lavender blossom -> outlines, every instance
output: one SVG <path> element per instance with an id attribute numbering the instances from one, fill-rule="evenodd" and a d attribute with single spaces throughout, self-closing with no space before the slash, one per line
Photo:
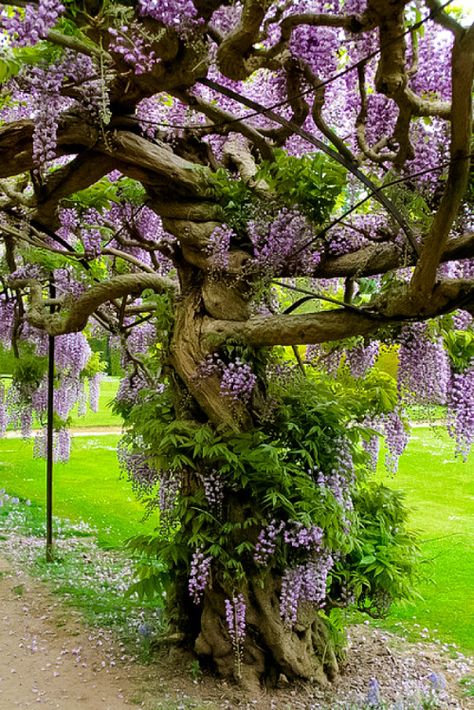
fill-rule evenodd
<path id="1" fill-rule="evenodd" d="M 225 601 L 226 621 L 230 636 L 234 645 L 238 645 L 245 639 L 246 625 L 246 604 L 243 596 L 240 592 L 237 596 L 233 596 L 231 600 L 227 599 Z"/>
<path id="2" fill-rule="evenodd" d="M 188 584 L 189 593 L 196 605 L 200 603 L 209 578 L 212 559 L 211 557 L 205 557 L 201 549 L 197 548 L 192 557 L 190 573 Z"/>
<path id="3" fill-rule="evenodd" d="M 234 362 L 230 362 L 224 369 L 222 375 L 220 390 L 223 396 L 229 397 L 233 401 L 240 401 L 247 403 L 251 396 L 257 381 L 257 379 L 250 366 L 244 363 L 238 358 Z"/>
<path id="4" fill-rule="evenodd" d="M 369 682 L 369 687 L 366 699 L 366 705 L 370 707 L 378 707 L 381 701 L 380 696 L 380 687 L 378 682 L 376 678 L 371 678 Z"/>

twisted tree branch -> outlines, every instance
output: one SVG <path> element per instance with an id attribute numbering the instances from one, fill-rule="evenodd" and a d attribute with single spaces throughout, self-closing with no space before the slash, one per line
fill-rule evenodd
<path id="1" fill-rule="evenodd" d="M 55 336 L 71 332 L 77 332 L 83 330 L 87 323 L 88 319 L 103 303 L 129 294 L 138 295 L 148 288 L 158 293 L 168 292 L 177 293 L 178 285 L 170 279 L 155 274 L 143 273 L 135 273 L 115 277 L 107 281 L 93 285 L 77 299 L 63 299 L 62 312 L 50 314 L 43 296 L 43 287 L 39 282 L 32 280 L 10 280 L 9 285 L 13 288 L 30 287 L 30 303 L 26 318 L 32 325 L 45 331 L 50 335 Z"/>

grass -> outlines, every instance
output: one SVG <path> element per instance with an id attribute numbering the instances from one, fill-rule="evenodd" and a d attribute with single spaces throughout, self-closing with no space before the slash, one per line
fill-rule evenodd
<path id="1" fill-rule="evenodd" d="M 75 428 L 85 427 L 100 428 L 110 426 L 121 426 L 122 420 L 120 416 L 113 413 L 111 409 L 110 405 L 116 394 L 119 386 L 119 378 L 111 377 L 104 377 L 101 383 L 100 390 L 99 407 L 98 412 L 92 412 L 89 408 L 85 416 L 79 417 L 73 412 L 71 426 Z"/>
<path id="2" fill-rule="evenodd" d="M 48 582 L 53 592 L 60 596 L 62 604 L 67 608 L 79 609 L 89 624 L 100 629 L 113 627 L 130 652 L 147 661 L 150 655 L 149 636 L 144 637 L 140 630 L 144 624 L 152 635 L 162 629 L 161 599 L 143 600 L 124 594 L 134 578 L 133 567 L 126 553 L 119 550 L 105 550 L 97 546 L 95 529 L 81 521 L 76 524 L 66 519 L 54 518 L 54 556 L 52 562 L 46 562 L 44 541 L 45 533 L 44 509 L 33 503 L 26 505 L 24 501 L 14 502 L 1 495 L 3 499 L 0 509 L 0 544 L 10 558 L 20 567 Z M 20 598 L 24 592 L 24 584 L 19 584 L 11 590 Z"/>
<path id="3" fill-rule="evenodd" d="M 407 450 L 401 459 L 399 471 L 395 477 L 388 477 L 379 472 L 380 477 L 389 485 L 405 492 L 407 504 L 411 511 L 411 526 L 420 532 L 426 575 L 431 579 L 422 584 L 419 591 L 423 598 L 414 603 L 396 606 L 391 613 L 387 623 L 388 628 L 399 629 L 400 623 L 412 631 L 421 630 L 423 636 L 427 635 L 426 629 L 436 637 L 448 642 L 455 642 L 466 652 L 474 653 L 474 451 L 466 463 L 453 458 L 454 443 L 443 430 L 425 427 L 414 429 Z"/>
<path id="4" fill-rule="evenodd" d="M 54 492 L 53 507 L 55 515 L 75 522 L 84 521 L 98 529 L 99 545 L 107 547 L 119 547 L 125 539 L 140 531 L 151 531 L 157 523 L 156 512 L 142 525 L 141 521 L 145 512 L 144 506 L 136 499 L 129 482 L 119 476 L 116 454 L 117 434 L 97 437 L 73 437 L 71 459 L 67 464 L 56 463 L 54 469 Z M 32 443 L 18 439 L 0 440 L 0 488 L 5 488 L 9 494 L 30 499 L 33 504 L 42 505 L 45 499 L 45 460 L 32 458 Z"/>
<path id="5" fill-rule="evenodd" d="M 101 381 L 98 412 L 93 412 L 88 408 L 85 416 L 79 417 L 77 414 L 77 408 L 73 409 L 71 415 L 71 422 L 70 426 L 73 428 L 90 428 L 99 429 L 112 426 L 119 427 L 122 425 L 122 418 L 118 415 L 113 413 L 110 406 L 118 390 L 120 379 L 116 377 L 105 376 Z M 35 421 L 34 427 L 38 429 L 41 425 Z M 10 380 L 6 380 L 4 385 L 8 388 Z M 10 424 L 6 429 L 10 430 L 13 428 Z"/>

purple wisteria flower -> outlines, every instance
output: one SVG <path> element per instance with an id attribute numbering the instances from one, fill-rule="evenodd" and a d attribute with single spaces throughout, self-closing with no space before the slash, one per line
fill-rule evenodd
<path id="1" fill-rule="evenodd" d="M 188 590 L 195 604 L 199 604 L 200 603 L 209 578 L 212 559 L 210 556 L 206 557 L 200 548 L 197 548 L 192 557 L 190 573 L 188 584 Z"/>
<path id="2" fill-rule="evenodd" d="M 204 492 L 209 506 L 215 510 L 218 515 L 222 515 L 222 509 L 224 497 L 224 480 L 218 471 L 215 469 L 199 476 L 204 488 Z"/>
<path id="3" fill-rule="evenodd" d="M 5 16 L 1 17 L 1 27 L 9 33 L 13 46 L 23 46 L 36 44 L 40 40 L 46 38 L 48 31 L 53 28 L 61 14 L 64 12 L 64 6 L 59 0 L 39 0 L 36 6 L 27 4 L 23 14 L 16 11 L 9 17 Z"/>
<path id="4" fill-rule="evenodd" d="M 393 473 L 397 471 L 399 458 L 405 449 L 409 438 L 407 431 L 401 417 L 401 413 L 399 409 L 395 409 L 394 411 L 384 416 L 383 421 L 384 431 L 387 448 L 387 452 L 385 462 L 387 469 Z"/>
<path id="5" fill-rule="evenodd" d="M 244 640 L 246 631 L 246 604 L 243 596 L 240 592 L 230 600 L 226 598 L 225 603 L 226 622 L 233 644 L 238 645 Z"/>
<path id="6" fill-rule="evenodd" d="M 448 394 L 448 432 L 455 439 L 456 445 L 456 454 L 460 455 L 466 461 L 472 445 L 474 441 L 474 363 L 463 372 L 454 372 L 451 377 Z"/>
<path id="7" fill-rule="evenodd" d="M 296 622 L 300 602 L 306 601 L 316 605 L 322 606 L 327 594 L 327 581 L 328 575 L 334 564 L 334 559 L 328 550 L 323 549 L 306 562 L 286 570 L 282 578 L 280 601 L 280 614 L 286 625 L 292 627 Z"/>
<path id="8" fill-rule="evenodd" d="M 233 230 L 224 223 L 223 225 L 216 227 L 210 236 L 206 250 L 211 258 L 212 268 L 216 270 L 227 270 L 229 263 L 229 250 L 231 241 L 234 236 Z"/>
<path id="9" fill-rule="evenodd" d="M 369 686 L 366 699 L 366 705 L 371 708 L 379 706 L 381 701 L 380 696 L 380 687 L 378 682 L 376 678 L 371 678 L 369 682 Z"/>
<path id="10" fill-rule="evenodd" d="M 240 401 L 247 403 L 251 396 L 257 381 L 257 379 L 251 368 L 248 364 L 242 362 L 239 357 L 233 362 L 231 362 L 223 368 L 220 390 L 222 395 L 234 401 Z"/>

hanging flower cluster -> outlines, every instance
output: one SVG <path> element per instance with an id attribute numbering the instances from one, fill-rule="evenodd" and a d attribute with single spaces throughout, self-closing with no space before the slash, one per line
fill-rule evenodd
<path id="1" fill-rule="evenodd" d="M 150 47 L 148 43 L 140 32 L 138 23 L 133 23 L 129 26 L 123 26 L 118 29 L 110 28 L 109 30 L 112 40 L 109 46 L 110 51 L 114 52 L 121 55 L 126 63 L 132 66 L 135 74 L 140 75 L 151 71 L 158 60 L 155 53 Z"/>
<path id="2" fill-rule="evenodd" d="M 442 339 L 438 337 L 433 339 L 429 336 L 428 327 L 424 322 L 403 327 L 400 337 L 398 383 L 403 399 L 408 402 L 413 401 L 420 404 L 445 404 L 450 375 L 449 359 L 443 345 Z"/>
<path id="3" fill-rule="evenodd" d="M 48 31 L 54 27 L 62 13 L 65 9 L 63 4 L 58 0 L 39 0 L 37 5 L 27 4 L 24 12 L 15 11 L 10 17 L 4 15 L 1 19 L 1 27 L 9 33 L 12 43 L 16 46 L 21 46 L 34 45 L 40 40 L 46 38 Z"/>
<path id="4" fill-rule="evenodd" d="M 253 263 L 261 273 L 272 276 L 278 275 L 283 268 L 287 272 L 293 268 L 308 274 L 312 273 L 321 260 L 321 254 L 317 251 L 309 251 L 305 247 L 311 240 L 313 236 L 313 230 L 307 218 L 298 211 L 282 208 L 271 222 L 264 220 L 255 220 L 248 223 L 249 235 L 253 245 L 254 254 Z"/>
<path id="5" fill-rule="evenodd" d="M 218 515 L 222 515 L 222 509 L 224 498 L 224 481 L 222 475 L 215 469 L 200 475 L 200 479 L 203 485 L 206 498 L 208 504 Z"/>
<path id="6" fill-rule="evenodd" d="M 188 584 L 189 593 L 195 604 L 199 604 L 201 602 L 209 577 L 212 559 L 210 556 L 206 557 L 201 549 L 199 548 L 192 554 L 190 574 Z"/>
<path id="7" fill-rule="evenodd" d="M 227 269 L 229 264 L 229 252 L 231 241 L 234 236 L 233 230 L 225 224 L 215 228 L 209 238 L 207 248 L 206 250 L 210 257 L 213 270 L 219 271 L 223 271 Z"/>
<path id="8" fill-rule="evenodd" d="M 232 401 L 239 402 L 248 403 L 252 395 L 254 389 L 257 382 L 257 378 L 248 364 L 243 362 L 239 357 L 232 361 L 226 364 L 216 353 L 208 356 L 201 364 L 197 375 L 200 380 L 217 374 L 220 378 L 221 382 L 220 389 L 222 395 Z"/>
<path id="9" fill-rule="evenodd" d="M 91 357 L 91 350 L 84 333 L 71 333 L 55 337 L 55 376 L 53 396 L 53 414 L 63 423 L 58 427 L 53 440 L 54 447 L 53 454 L 55 459 L 64 462 L 69 459 L 71 442 L 67 424 L 74 408 L 78 405 L 78 416 L 85 413 L 87 398 L 85 387 L 87 380 L 89 385 L 89 403 L 92 410 L 97 412 L 100 388 L 101 372 L 87 373 L 86 368 Z M 47 413 L 48 379 L 46 374 L 44 361 L 32 360 L 24 375 L 21 368 L 15 374 L 7 391 L 3 384 L 0 390 L 0 436 L 4 433 L 7 425 L 20 430 L 23 438 L 31 438 L 35 417 L 40 425 L 44 425 Z M 22 339 L 27 337 L 30 342 L 36 343 L 36 355 L 43 358 L 47 355 L 47 335 L 29 326 L 22 331 Z M 46 431 L 40 430 L 35 434 L 34 453 L 36 457 L 46 456 Z"/>
<path id="10" fill-rule="evenodd" d="M 246 603 L 243 595 L 240 593 L 230 599 L 225 599 L 225 614 L 226 622 L 234 651 L 236 664 L 237 676 L 239 679 L 241 675 L 241 663 L 243 659 L 243 643 L 245 639 L 246 629 Z"/>
<path id="11" fill-rule="evenodd" d="M 466 461 L 474 441 L 474 363 L 461 372 L 453 372 L 451 377 L 448 396 L 448 431 L 456 442 L 456 454 L 460 455 Z"/>
<path id="12" fill-rule="evenodd" d="M 398 467 L 398 462 L 399 458 L 405 449 L 408 442 L 408 433 L 400 415 L 400 410 L 398 409 L 384 416 L 383 420 L 385 439 L 387 447 L 386 461 L 385 462 L 387 469 L 393 473 L 395 473 Z"/>
<path id="13" fill-rule="evenodd" d="M 280 614 L 287 625 L 291 626 L 296 623 L 299 605 L 305 601 L 322 607 L 327 593 L 327 582 L 329 573 L 333 566 L 334 562 L 333 558 L 327 550 L 322 549 L 321 552 L 306 562 L 286 570 L 283 574 L 280 601 Z"/>
<path id="14" fill-rule="evenodd" d="M 377 358 L 379 351 L 379 345 L 378 341 L 373 341 L 366 345 L 364 344 L 360 344 L 346 351 L 346 359 L 352 376 L 356 378 L 361 378 L 365 376 L 368 371 L 373 367 Z"/>

